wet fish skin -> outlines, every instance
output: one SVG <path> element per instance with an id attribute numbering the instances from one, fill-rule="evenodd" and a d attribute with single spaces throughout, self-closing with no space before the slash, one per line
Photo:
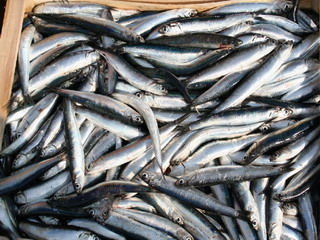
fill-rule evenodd
<path id="1" fill-rule="evenodd" d="M 76 121 L 74 108 L 70 100 L 66 99 L 64 101 L 64 107 L 63 111 L 64 115 L 64 126 L 66 138 L 66 142 L 69 150 L 68 153 L 68 160 L 70 163 L 70 170 L 74 187 L 79 194 L 82 190 L 84 185 L 85 179 L 85 158 L 81 140 L 80 130 L 79 129 Z"/>
<path id="2" fill-rule="evenodd" d="M 213 198 L 206 195 L 194 188 L 187 187 L 183 187 L 179 188 L 180 187 L 175 186 L 175 179 L 171 177 L 167 176 L 163 176 L 160 174 L 148 172 L 140 172 L 140 177 L 152 187 L 173 197 L 199 208 L 204 209 L 209 211 L 218 212 L 225 215 L 238 218 L 242 218 L 247 219 L 247 213 L 243 212 L 237 211 L 217 201 Z"/>

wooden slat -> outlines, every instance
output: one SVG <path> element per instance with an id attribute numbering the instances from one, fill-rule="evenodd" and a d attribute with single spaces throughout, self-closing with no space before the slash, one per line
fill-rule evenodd
<path id="1" fill-rule="evenodd" d="M 150 10 L 162 10 L 180 8 L 184 7 L 185 8 L 193 8 L 201 11 L 228 4 L 232 3 L 241 2 L 257 2 L 257 0 L 231 0 L 227 1 L 227 0 L 218 1 L 196 0 L 184 0 L 186 1 L 178 0 L 171 1 L 161 0 L 160 1 L 154 0 L 136 0 L 132 1 L 118 0 L 86 0 L 86 2 L 91 2 L 100 4 L 104 4 L 112 7 L 126 9 L 133 9 L 145 11 Z M 47 2 L 47 0 L 35 0 L 34 2 L 37 4 Z M 269 2 L 273 0 L 260 0 L 263 2 Z M 27 11 L 31 11 L 33 9 L 28 6 Z"/>
<path id="2" fill-rule="evenodd" d="M 24 1 L 9 0 L 6 5 L 6 9 L 4 17 L 3 26 L 1 35 L 0 40 L 1 51 L 0 52 L 0 147 L 1 149 L 3 135 L 4 131 L 4 125 L 7 113 L 6 105 L 9 100 L 12 87 L 14 73 L 16 62 L 16 58 L 18 50 L 20 35 L 20 31 L 23 19 L 24 11 Z"/>

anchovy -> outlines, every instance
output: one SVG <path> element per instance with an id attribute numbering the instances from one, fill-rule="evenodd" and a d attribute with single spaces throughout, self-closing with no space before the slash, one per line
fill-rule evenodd
<path id="1" fill-rule="evenodd" d="M 86 229 L 100 236 L 111 239 L 118 240 L 125 240 L 126 238 L 117 233 L 114 232 L 105 226 L 102 225 L 90 219 L 83 218 L 79 218 L 77 219 L 72 219 L 72 220 L 68 222 L 68 225 Z"/>
<path id="2" fill-rule="evenodd" d="M 124 41 L 136 43 L 144 42 L 144 39 L 140 35 L 133 31 L 113 21 L 96 16 L 90 15 L 84 15 L 64 14 L 60 14 L 57 16 L 50 14 L 43 14 L 33 13 L 34 16 L 42 18 L 46 20 L 50 20 L 60 22 L 64 22 L 69 24 L 78 26 L 95 33 L 106 35 Z"/>
<path id="3" fill-rule="evenodd" d="M 66 160 L 62 157 L 56 157 L 42 161 L 38 163 L 35 163 L 27 167 L 22 169 L 7 177 L 4 177 L 0 179 L 0 196 L 19 190 L 23 188 L 28 184 L 45 172 L 47 170 L 52 167 L 56 164 L 60 162 Z"/>
<path id="4" fill-rule="evenodd" d="M 245 212 L 238 211 L 223 204 L 211 197 L 206 195 L 200 191 L 194 188 L 187 187 L 183 187 L 179 188 L 180 187 L 175 186 L 175 179 L 171 177 L 167 176 L 163 178 L 160 174 L 148 172 L 141 172 L 140 176 L 149 186 L 167 194 L 191 205 L 202 209 L 214 212 L 218 212 L 224 215 L 237 218 L 241 218 L 246 219 L 248 214 Z"/>
<path id="5" fill-rule="evenodd" d="M 248 65 L 253 63 L 260 59 L 272 51 L 276 47 L 275 43 L 271 41 L 266 41 L 268 42 L 255 45 L 250 48 L 240 49 L 230 54 L 225 58 L 213 65 L 197 73 L 186 80 L 186 85 L 189 86 L 193 84 L 198 83 L 203 81 L 216 79 L 225 75 L 231 72 L 240 71 L 244 68 L 247 68 Z"/>
<path id="6" fill-rule="evenodd" d="M 274 119 L 279 120 L 289 117 L 292 113 L 291 109 L 275 107 L 277 108 L 263 107 L 254 107 L 250 108 L 246 108 L 238 109 L 223 111 L 219 113 L 212 114 L 212 115 L 199 120 L 193 123 L 189 124 L 188 129 L 191 130 L 195 130 L 213 126 L 218 125 L 238 125 L 236 126 L 262 122 Z"/>
<path id="7" fill-rule="evenodd" d="M 193 172 L 180 176 L 176 182 L 177 185 L 186 186 L 210 186 L 215 184 L 228 183 L 232 183 L 253 180 L 257 178 L 269 177 L 281 174 L 283 172 L 288 171 L 287 167 L 274 168 L 272 167 L 262 167 L 248 166 L 244 167 L 238 166 L 217 166 L 215 167 L 209 167 L 193 171 Z"/>
<path id="8" fill-rule="evenodd" d="M 78 91 L 69 90 L 61 89 L 51 89 L 56 93 L 61 96 L 66 97 L 75 102 L 77 102 L 88 108 L 98 111 L 102 113 L 110 114 L 112 116 L 115 114 L 119 114 L 123 118 L 133 123 L 142 125 L 143 121 L 140 115 L 132 109 L 125 104 L 122 104 L 121 101 L 117 101 L 112 98 L 98 94 L 90 93 L 86 93 Z"/>
<path id="9" fill-rule="evenodd" d="M 68 153 L 68 159 L 70 162 L 70 170 L 72 178 L 73 183 L 76 190 L 79 194 L 82 191 L 85 179 L 85 158 L 83 149 L 81 141 L 81 137 L 79 128 L 78 128 L 75 116 L 75 112 L 72 105 L 71 101 L 65 98 L 64 103 L 64 107 L 63 111 L 64 115 L 64 126 L 66 138 L 67 145 L 69 150 Z"/>
<path id="10" fill-rule="evenodd" d="M 276 1 L 272 3 L 265 2 L 261 2 L 239 3 L 235 3 L 222 6 L 207 11 L 203 13 L 206 15 L 217 15 L 230 14 L 239 13 L 258 12 L 262 12 L 272 14 L 279 14 L 284 13 L 290 11 L 293 7 L 292 2 L 290 1 Z"/>
<path id="11" fill-rule="evenodd" d="M 234 48 L 242 45 L 242 41 L 237 38 L 225 36 L 219 34 L 199 33 L 189 34 L 182 36 L 170 36 L 163 38 L 158 38 L 146 41 L 148 43 L 155 44 L 159 44 L 169 46 L 181 47 L 204 48 L 214 49 L 225 48 Z"/>
<path id="12" fill-rule="evenodd" d="M 58 207 L 58 206 L 65 207 L 77 207 L 86 206 L 106 197 L 112 194 L 121 194 L 131 192 L 149 192 L 151 191 L 150 187 L 141 185 L 136 183 L 125 181 L 119 181 L 113 180 L 115 181 L 104 182 L 95 185 L 82 191 L 81 194 L 74 194 L 68 195 L 64 197 L 60 197 L 52 199 L 49 202 L 50 205 Z"/>
<path id="13" fill-rule="evenodd" d="M 251 20 L 253 18 L 251 14 L 237 14 L 233 15 L 219 18 L 215 18 L 210 16 L 208 17 L 185 19 L 167 24 L 162 25 L 154 30 L 154 31 L 150 33 L 146 40 L 154 39 L 163 36 L 174 36 L 186 34 L 197 33 L 216 33 L 226 28 L 237 24 L 243 22 Z"/>
<path id="14" fill-rule="evenodd" d="M 241 164 L 247 164 L 251 162 L 256 158 L 264 153 L 273 149 L 284 145 L 290 143 L 306 134 L 306 133 L 311 127 L 317 125 L 318 121 L 316 117 L 312 117 L 300 121 L 288 127 L 271 133 L 261 138 L 252 145 L 247 151 L 245 155 Z"/>
<path id="15" fill-rule="evenodd" d="M 167 91 L 163 86 L 154 82 L 153 80 L 138 72 L 121 58 L 109 52 L 105 51 L 99 50 L 99 52 L 113 67 L 125 80 L 134 86 L 140 89 L 154 93 L 160 95 L 164 95 L 168 92 Z"/>
<path id="16" fill-rule="evenodd" d="M 61 235 L 66 236 L 71 239 L 83 238 L 93 240 L 98 240 L 99 238 L 95 235 L 90 232 L 83 230 L 79 228 L 75 228 L 64 226 L 65 227 L 55 226 L 48 226 L 32 222 L 22 221 L 19 225 L 20 229 L 24 232 L 29 236 L 33 238 L 37 238 L 48 239 L 48 238 L 55 239 L 59 238 Z"/>
<path id="17" fill-rule="evenodd" d="M 139 23 L 132 28 L 132 30 L 143 36 L 145 36 L 149 32 L 155 27 L 162 23 L 174 20 L 178 18 L 186 18 L 191 17 L 196 15 L 197 11 L 193 9 L 173 9 L 175 10 L 170 10 L 153 15 L 147 18 L 146 20 Z"/>
<path id="18" fill-rule="evenodd" d="M 32 24 L 28 26 L 22 31 L 20 43 L 18 56 L 19 72 L 21 86 L 23 94 L 27 102 L 32 102 L 31 98 L 29 94 L 28 84 L 29 80 L 30 62 L 31 61 L 30 50 L 31 43 L 33 39 L 33 36 L 35 32 L 35 28 Z"/>
<path id="19" fill-rule="evenodd" d="M 219 105 L 213 112 L 218 112 L 235 106 L 241 103 L 245 99 L 252 94 L 257 90 L 263 85 L 263 79 L 268 79 L 279 67 L 289 56 L 293 45 L 292 42 L 287 42 L 277 47 L 263 63 L 254 71 L 247 78 L 243 79 L 238 87 L 235 88 L 235 89 L 226 100 Z"/>
<path id="20" fill-rule="evenodd" d="M 56 47 L 63 46 L 73 45 L 78 42 L 84 42 L 89 41 L 89 37 L 83 34 L 75 33 L 66 33 L 62 33 L 56 34 L 42 40 L 32 45 L 31 44 L 30 55 L 30 61 L 34 60 L 35 59 L 46 52 Z"/>

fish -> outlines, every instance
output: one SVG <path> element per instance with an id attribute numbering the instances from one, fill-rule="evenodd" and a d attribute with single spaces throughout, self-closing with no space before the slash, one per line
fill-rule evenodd
<path id="1" fill-rule="evenodd" d="M 298 1 L 277 0 L 272 2 L 225 3 L 213 9 L 197 10 L 190 8 L 142 11 L 121 9 L 106 5 L 83 2 L 51 2 L 38 4 L 30 11 L 22 26 L 18 58 L 10 100 L 3 107 L 8 114 L 5 125 L 3 142 L 0 154 L 0 238 L 18 239 L 22 237 L 36 239 L 138 239 L 225 240 L 258 239 L 262 240 L 301 239 L 318 239 L 319 190 L 318 192 L 320 111 L 319 98 L 319 60 L 316 55 L 320 39 L 316 22 L 297 6 Z"/>

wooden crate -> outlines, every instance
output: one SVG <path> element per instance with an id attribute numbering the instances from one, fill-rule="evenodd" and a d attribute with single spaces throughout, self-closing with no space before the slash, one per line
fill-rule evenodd
<path id="1" fill-rule="evenodd" d="M 2 139 L 4 131 L 4 126 L 7 114 L 7 109 L 6 107 L 10 97 L 15 69 L 22 24 L 25 13 L 30 12 L 35 5 L 45 2 L 49 0 L 7 0 L 6 9 L 4 17 L 2 32 L 0 38 L 0 107 L 0 149 L 2 144 Z M 257 0 L 214 0 L 216 1 L 208 0 L 132 0 L 128 1 L 124 0 L 81 0 L 83 1 L 104 4 L 113 7 L 125 9 L 150 10 L 161 10 L 179 8 L 194 8 L 200 11 L 212 8 L 219 6 L 237 2 L 254 2 Z M 319 0 L 302 0 L 299 7 L 306 8 L 312 8 L 319 13 Z M 259 0 L 262 1 L 269 2 L 273 0 Z M 82 1 L 80 0 L 68 0 L 71 1 Z"/>

